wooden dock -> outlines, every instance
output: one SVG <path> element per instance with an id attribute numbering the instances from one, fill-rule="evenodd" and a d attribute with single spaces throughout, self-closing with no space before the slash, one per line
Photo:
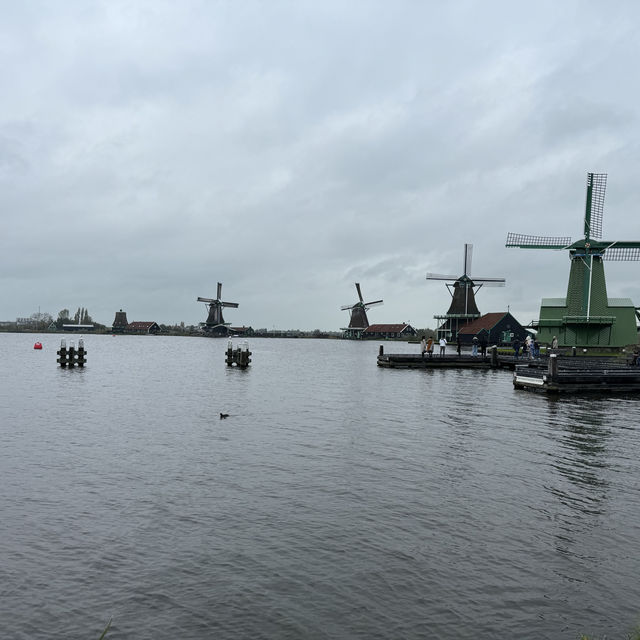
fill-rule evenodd
<path id="1" fill-rule="evenodd" d="M 635 393 L 640 392 L 640 366 L 631 364 L 625 359 L 620 358 L 576 357 L 551 355 L 548 359 L 520 364 L 515 367 L 513 382 L 514 388 L 552 393 L 576 393 L 589 392 L 612 393 L 628 392 Z"/>
<path id="2" fill-rule="evenodd" d="M 466 353 L 459 356 L 455 354 L 447 354 L 443 356 L 435 355 L 431 356 L 411 353 L 391 354 L 385 354 L 381 344 L 377 360 L 378 366 L 387 368 L 420 369 L 460 368 L 471 369 L 484 369 L 499 368 L 514 369 L 518 360 L 513 356 L 502 355 L 498 353 L 497 348 L 490 348 L 486 356 L 480 355 L 476 356 Z"/>
<path id="3" fill-rule="evenodd" d="M 478 356 L 450 354 L 429 357 L 411 353 L 385 354 L 381 345 L 377 360 L 378 367 L 412 369 L 510 369 L 514 371 L 513 378 L 514 388 L 552 393 L 600 392 L 609 393 L 640 393 L 640 367 L 627 358 L 613 356 L 605 357 L 580 356 L 563 354 L 544 355 L 536 359 L 516 358 L 512 355 L 500 355 L 496 347 L 492 347 L 486 356 Z"/>

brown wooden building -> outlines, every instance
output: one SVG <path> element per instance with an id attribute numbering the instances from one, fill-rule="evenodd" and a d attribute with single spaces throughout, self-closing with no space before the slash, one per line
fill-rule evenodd
<path id="1" fill-rule="evenodd" d="M 415 329 L 410 325 L 405 323 L 399 324 L 377 324 L 369 325 L 362 333 L 362 339 L 398 338 L 415 336 L 417 333 Z"/>
<path id="2" fill-rule="evenodd" d="M 128 324 L 126 328 L 126 333 L 135 334 L 156 334 L 160 332 L 160 327 L 156 322 L 140 321 L 136 321 Z"/>

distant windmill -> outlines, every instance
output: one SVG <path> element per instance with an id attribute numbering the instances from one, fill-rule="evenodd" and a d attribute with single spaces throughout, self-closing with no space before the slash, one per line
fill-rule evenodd
<path id="1" fill-rule="evenodd" d="M 637 310 L 629 298 L 608 299 L 607 295 L 603 259 L 622 261 L 640 260 L 640 241 L 602 241 L 602 223 L 607 174 L 587 173 L 584 238 L 572 243 L 570 237 L 552 237 L 525 235 L 511 233 L 507 235 L 506 246 L 533 249 L 568 250 L 571 264 L 566 298 L 542 298 L 537 333 L 539 342 L 551 342 L 556 335 L 560 346 L 584 346 L 595 345 L 619 347 L 637 343 L 638 339 L 636 324 Z"/>
<path id="2" fill-rule="evenodd" d="M 217 295 L 216 299 L 198 297 L 197 300 L 206 303 L 209 310 L 208 318 L 205 323 L 205 331 L 219 335 L 227 335 L 229 323 L 225 323 L 223 318 L 222 311 L 223 308 L 238 308 L 239 304 L 237 303 L 222 301 L 221 299 L 222 283 L 217 282 Z"/>
<path id="3" fill-rule="evenodd" d="M 481 315 L 476 304 L 475 295 L 482 286 L 505 286 L 505 278 L 483 278 L 471 276 L 471 267 L 473 248 L 473 244 L 464 244 L 463 272 L 461 276 L 427 273 L 426 279 L 444 281 L 452 297 L 452 301 L 448 311 L 445 315 L 433 317 L 443 323 L 438 329 L 438 336 L 449 338 L 455 337 L 459 329 Z"/>
<path id="4" fill-rule="evenodd" d="M 370 302 L 364 302 L 359 283 L 355 283 L 356 288 L 359 300 L 355 304 L 341 306 L 341 310 L 350 310 L 350 322 L 348 328 L 344 329 L 344 336 L 348 338 L 360 338 L 362 333 L 369 325 L 369 323 L 366 312 L 370 307 L 383 304 L 383 300 L 378 300 Z"/>

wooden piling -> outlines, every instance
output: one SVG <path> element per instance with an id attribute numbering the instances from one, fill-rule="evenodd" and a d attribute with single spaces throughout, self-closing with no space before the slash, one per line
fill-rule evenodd
<path id="1" fill-rule="evenodd" d="M 548 367 L 547 374 L 549 382 L 555 382 L 558 378 L 558 361 L 557 354 L 551 354 L 548 361 Z"/>

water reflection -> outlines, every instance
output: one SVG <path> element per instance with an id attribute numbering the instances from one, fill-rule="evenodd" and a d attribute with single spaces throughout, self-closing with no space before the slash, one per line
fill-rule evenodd
<path id="1" fill-rule="evenodd" d="M 605 512 L 610 482 L 607 478 L 610 463 L 608 457 L 608 443 L 612 435 L 610 426 L 611 398 L 551 398 L 548 404 L 547 423 L 553 446 L 548 454 L 552 459 L 550 467 L 557 472 L 546 487 L 557 503 L 558 508 L 553 517 L 557 522 L 559 529 L 556 535 L 556 547 L 559 552 L 579 556 L 584 552 L 579 542 L 586 533 L 598 525 Z"/>

